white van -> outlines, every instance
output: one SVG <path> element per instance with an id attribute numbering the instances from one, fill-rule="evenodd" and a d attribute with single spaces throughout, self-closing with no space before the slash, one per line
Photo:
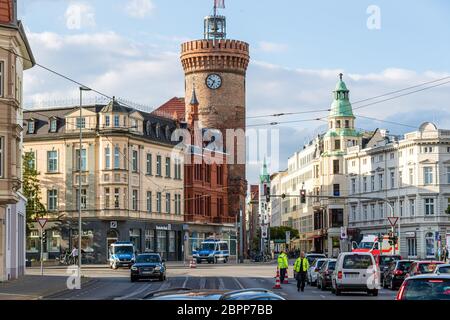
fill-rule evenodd
<path id="1" fill-rule="evenodd" d="M 380 288 L 379 271 L 372 253 L 358 252 L 345 252 L 338 255 L 335 269 L 332 275 L 332 293 L 339 295 L 344 291 L 363 291 L 376 296 L 378 295 L 378 289 Z"/>

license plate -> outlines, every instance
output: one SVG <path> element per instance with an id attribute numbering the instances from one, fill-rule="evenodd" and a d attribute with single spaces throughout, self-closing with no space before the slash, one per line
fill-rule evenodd
<path id="1" fill-rule="evenodd" d="M 348 278 L 356 278 L 360 275 L 358 274 L 345 274 L 345 277 Z"/>
<path id="2" fill-rule="evenodd" d="M 144 275 L 149 275 L 153 273 L 150 271 L 145 271 L 141 273 Z"/>

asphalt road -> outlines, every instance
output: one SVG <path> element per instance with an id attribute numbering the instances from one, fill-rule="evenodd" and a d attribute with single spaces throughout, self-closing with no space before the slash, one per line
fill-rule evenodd
<path id="1" fill-rule="evenodd" d="M 129 277 L 130 273 L 128 269 L 111 270 L 107 268 L 97 268 L 84 271 L 84 275 L 92 279 L 79 290 L 67 290 L 44 297 L 44 299 L 57 300 L 126 300 L 141 299 L 152 291 L 176 288 L 235 290 L 247 288 L 261 288 L 272 289 L 275 283 L 274 274 L 276 269 L 276 265 L 262 265 L 258 264 L 240 265 L 226 264 L 228 265 L 199 265 L 195 270 L 182 266 L 168 267 L 167 280 L 163 282 L 154 280 L 131 283 Z M 297 292 L 296 283 L 289 277 L 289 284 L 282 285 L 282 289 L 272 290 L 290 300 L 391 300 L 395 299 L 396 292 L 382 289 L 377 297 L 369 296 L 365 293 L 344 293 L 338 297 L 329 291 L 321 291 L 315 287 L 307 286 L 302 294 Z M 65 273 L 64 269 L 46 270 L 47 274 L 61 275 Z"/>

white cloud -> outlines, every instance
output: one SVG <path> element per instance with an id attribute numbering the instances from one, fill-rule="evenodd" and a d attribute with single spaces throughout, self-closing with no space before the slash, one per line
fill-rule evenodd
<path id="1" fill-rule="evenodd" d="M 86 3 L 82 2 L 76 2 L 68 5 L 65 14 L 66 23 L 66 27 L 70 30 L 79 30 L 83 28 L 94 27 L 96 26 L 95 15 L 95 9 L 90 5 Z"/>
<path id="2" fill-rule="evenodd" d="M 127 4 L 125 9 L 128 14 L 132 17 L 141 19 L 146 17 L 147 16 L 153 11 L 155 7 L 152 1 L 150 0 L 128 0 L 128 4 Z"/>
<path id="3" fill-rule="evenodd" d="M 265 41 L 260 41 L 259 44 L 258 50 L 269 53 L 279 53 L 284 52 L 288 50 L 288 46 L 285 44 L 271 42 Z"/>

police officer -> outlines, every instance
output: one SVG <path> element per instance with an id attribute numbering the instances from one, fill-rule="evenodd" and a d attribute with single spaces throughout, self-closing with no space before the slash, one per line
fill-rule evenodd
<path id="1" fill-rule="evenodd" d="M 305 257 L 305 253 L 303 252 L 302 251 L 300 256 L 296 261 L 294 265 L 294 270 L 296 273 L 297 287 L 298 291 L 304 291 L 306 277 L 307 271 L 309 268 L 309 263 L 307 259 Z"/>
<path id="2" fill-rule="evenodd" d="M 278 257 L 277 262 L 278 260 L 278 265 L 280 272 L 280 282 L 283 283 L 286 273 L 288 266 L 288 259 L 286 254 L 284 250 L 281 250 L 281 252 Z"/>

